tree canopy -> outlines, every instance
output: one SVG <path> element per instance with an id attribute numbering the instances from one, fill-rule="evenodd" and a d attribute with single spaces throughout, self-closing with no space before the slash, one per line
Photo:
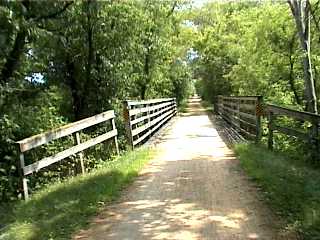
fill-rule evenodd
<path id="1" fill-rule="evenodd" d="M 176 0 L 155 1 L 151 0 L 99 1 L 94 0 L 76 1 L 18 1 L 0 0 L 0 184 L 0 198 L 6 200 L 17 197 L 18 186 L 17 153 L 15 141 L 73 121 L 81 119 L 111 109 L 115 109 L 120 133 L 124 135 L 121 112 L 123 99 L 143 99 L 167 97 L 176 97 L 179 104 L 183 103 L 192 92 L 194 82 L 199 94 L 207 101 L 215 102 L 218 95 L 263 95 L 266 101 L 314 112 L 318 111 L 320 87 L 319 75 L 320 55 L 320 33 L 319 2 L 315 2 L 292 0 L 287 2 L 271 1 L 211 1 L 200 7 L 194 7 L 192 1 Z M 54 144 L 42 150 L 52 151 L 62 146 Z M 125 148 L 125 141 L 123 136 L 121 147 Z M 36 155 L 30 155 L 30 162 Z"/>

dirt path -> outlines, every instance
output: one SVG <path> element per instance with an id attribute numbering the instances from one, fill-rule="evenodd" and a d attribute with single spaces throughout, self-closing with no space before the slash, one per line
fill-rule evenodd
<path id="1" fill-rule="evenodd" d="M 272 213 L 259 201 L 256 189 L 250 184 L 240 169 L 238 163 L 233 154 L 226 146 L 219 136 L 205 112 L 201 107 L 198 99 L 194 98 L 189 105 L 188 112 L 182 116 L 177 118 L 166 133 L 161 136 L 158 146 L 161 150 L 162 154 L 149 164 L 140 176 L 118 202 L 108 207 L 95 219 L 90 228 L 79 233 L 74 239 L 93 239 L 138 240 L 179 239 L 183 240 L 192 239 L 228 240 L 235 239 L 292 239 L 288 237 L 279 237 L 277 228 L 278 222 Z"/>

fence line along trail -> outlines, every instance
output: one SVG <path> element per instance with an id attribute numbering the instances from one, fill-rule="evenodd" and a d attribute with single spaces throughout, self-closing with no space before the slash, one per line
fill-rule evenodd
<path id="1" fill-rule="evenodd" d="M 119 200 L 106 208 L 93 220 L 88 229 L 79 232 L 72 238 L 77 239 L 96 239 L 135 240 L 150 239 L 154 240 L 163 239 L 179 239 L 183 240 L 192 239 L 228 240 L 233 239 L 295 239 L 279 232 L 280 222 L 270 210 L 259 200 L 257 190 L 248 180 L 242 172 L 232 151 L 225 145 L 204 109 L 202 109 L 198 98 L 192 98 L 189 102 L 187 113 L 177 117 L 165 132 L 156 140 L 160 153 L 144 170 L 134 183 L 125 191 Z"/>

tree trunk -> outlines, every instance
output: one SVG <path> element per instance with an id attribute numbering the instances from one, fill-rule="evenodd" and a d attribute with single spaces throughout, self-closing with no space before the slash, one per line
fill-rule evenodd
<path id="1" fill-rule="evenodd" d="M 17 69 L 20 61 L 20 58 L 23 52 L 25 44 L 25 40 L 27 35 L 27 31 L 25 29 L 21 29 L 17 34 L 14 43 L 13 47 L 8 56 L 1 72 L 1 76 L 0 83 L 3 84 L 7 83 Z"/>
<path id="2" fill-rule="evenodd" d="M 86 22 L 87 44 L 87 53 L 86 66 L 86 70 L 85 74 L 86 78 L 83 80 L 85 81 L 84 88 L 83 90 L 91 94 L 95 92 L 94 84 L 92 78 L 92 67 L 94 63 L 94 56 L 93 35 L 93 31 L 92 14 L 90 10 L 92 2 L 92 0 L 88 0 L 83 4 L 86 4 L 86 9 L 85 7 L 87 21 Z M 90 107 L 92 99 L 91 98 L 92 95 L 84 94 L 83 114 L 84 118 L 92 114 L 96 113 L 95 110 Z"/>
<path id="3" fill-rule="evenodd" d="M 67 78 L 67 82 L 70 88 L 72 97 L 72 106 L 73 110 L 74 120 L 80 120 L 82 116 L 81 112 L 82 110 L 82 100 L 79 87 L 79 84 L 77 84 L 75 73 L 75 67 L 74 63 L 71 59 L 70 56 L 67 56 L 66 59 L 66 68 Z"/>
<path id="4" fill-rule="evenodd" d="M 292 57 L 294 49 L 294 45 L 295 37 L 296 34 L 294 34 L 289 44 L 289 80 L 289 84 L 292 91 L 294 95 L 296 103 L 299 105 L 302 105 L 302 101 L 299 96 L 295 85 L 294 70 L 294 58 Z"/>
<path id="5" fill-rule="evenodd" d="M 144 81 L 141 86 L 141 88 L 140 95 L 141 99 L 145 99 L 146 92 L 148 84 L 149 84 L 150 78 L 150 52 L 149 47 L 148 45 L 146 56 L 145 54 L 144 69 Z"/>
<path id="6" fill-rule="evenodd" d="M 314 81 L 312 73 L 311 57 L 310 48 L 310 4 L 308 0 L 289 0 L 288 2 L 290 6 L 292 13 L 296 23 L 297 28 L 301 46 L 303 53 L 303 66 L 304 70 L 305 92 L 307 104 L 307 110 L 313 113 L 317 113 L 317 101 Z"/>

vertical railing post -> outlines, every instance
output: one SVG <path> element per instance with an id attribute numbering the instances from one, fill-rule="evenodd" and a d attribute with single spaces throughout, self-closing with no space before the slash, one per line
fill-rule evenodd
<path id="1" fill-rule="evenodd" d="M 271 151 L 273 148 L 273 123 L 274 119 L 273 114 L 271 111 L 268 111 L 268 116 L 267 114 L 268 118 L 268 147 Z"/>
<path id="2" fill-rule="evenodd" d="M 262 137 L 262 133 L 261 120 L 263 112 L 263 108 L 262 103 L 263 99 L 262 96 L 258 96 L 257 98 L 256 105 L 256 143 L 259 143 Z"/>
<path id="3" fill-rule="evenodd" d="M 313 123 L 312 121 L 311 138 L 312 154 L 312 158 L 315 163 L 319 163 L 320 161 L 320 150 L 319 133 L 319 123 L 318 121 L 314 121 Z"/>
<path id="4" fill-rule="evenodd" d="M 119 151 L 118 140 L 117 135 L 114 136 L 114 141 L 116 149 L 117 155 L 121 154 L 120 153 Z M 113 117 L 111 121 L 112 125 L 112 130 L 116 130 L 115 120 Z"/>
<path id="5" fill-rule="evenodd" d="M 221 95 L 218 95 L 217 98 L 217 104 L 215 105 L 216 107 L 216 109 L 214 109 L 217 114 L 220 114 L 220 106 L 221 102 L 220 104 L 221 100 Z"/>
<path id="6" fill-rule="evenodd" d="M 238 98 L 236 100 L 237 107 L 237 111 L 238 125 L 239 129 L 238 130 L 242 129 L 241 128 L 240 112 L 241 104 L 241 100 L 242 99 Z"/>
<path id="7" fill-rule="evenodd" d="M 151 113 L 150 109 L 150 105 L 153 106 L 149 103 L 147 106 L 148 110 L 147 112 L 148 118 L 147 117 L 148 121 L 147 123 L 148 125 L 148 130 L 151 135 L 151 133 L 152 129 L 150 125 L 151 119 L 150 117 Z"/>
<path id="8" fill-rule="evenodd" d="M 177 105 L 176 98 L 173 98 L 173 102 L 174 108 L 173 107 L 174 113 L 175 116 L 177 113 Z"/>
<path id="9" fill-rule="evenodd" d="M 22 171 L 22 176 L 21 174 L 22 180 L 22 185 L 23 189 L 24 199 L 27 200 L 29 199 L 28 188 L 27 181 L 28 181 L 25 175 L 24 174 L 23 170 L 25 166 L 24 155 L 21 151 L 20 156 L 20 169 L 21 167 L 20 171 Z"/>
<path id="10" fill-rule="evenodd" d="M 78 154 L 80 162 L 81 172 L 83 175 L 85 172 L 85 170 L 83 158 L 84 158 L 83 156 L 83 152 L 81 152 Z M 79 132 L 76 132 L 75 135 L 76 144 L 79 145 L 81 144 L 80 136 Z"/>
<path id="11" fill-rule="evenodd" d="M 124 101 L 123 104 L 123 115 L 125 123 L 126 133 L 129 145 L 133 151 L 134 145 L 133 145 L 132 128 L 131 124 L 130 113 L 129 114 L 130 107 L 128 101 Z"/>

